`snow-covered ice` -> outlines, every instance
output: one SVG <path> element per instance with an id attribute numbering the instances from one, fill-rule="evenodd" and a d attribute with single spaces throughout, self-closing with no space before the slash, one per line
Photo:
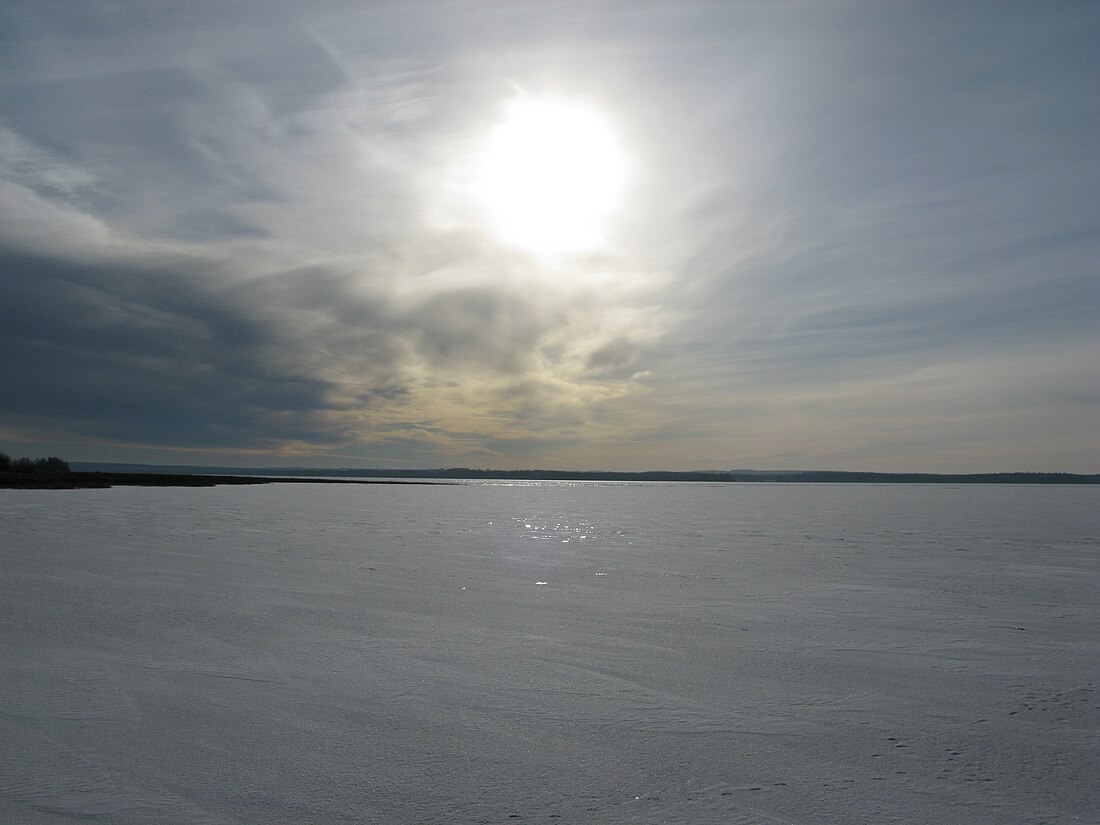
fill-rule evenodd
<path id="1" fill-rule="evenodd" d="M 1100 821 L 1100 599 L 1100 489 L 1094 487 L 483 483 L 453 486 L 307 486 L 0 492 L 0 823 L 214 823 L 1072 823 Z"/>

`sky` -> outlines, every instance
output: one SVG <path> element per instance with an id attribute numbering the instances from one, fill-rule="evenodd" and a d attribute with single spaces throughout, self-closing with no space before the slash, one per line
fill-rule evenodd
<path id="1" fill-rule="evenodd" d="M 457 2 L 7 0 L 0 16 L 0 451 L 78 460 L 246 466 L 610 469 L 816 469 L 947 472 L 1100 470 L 1100 3 L 699 0 Z M 514 127 L 523 106 L 536 114 Z"/>

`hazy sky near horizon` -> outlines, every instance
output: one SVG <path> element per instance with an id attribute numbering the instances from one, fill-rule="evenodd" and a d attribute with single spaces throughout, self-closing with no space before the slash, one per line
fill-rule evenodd
<path id="1" fill-rule="evenodd" d="M 90 460 L 256 465 L 665 469 L 752 467 L 931 471 L 1100 470 L 1100 4 L 1089 2 L 488 2 L 169 2 L 8 0 L 0 13 L 0 450 Z M 490 197 L 475 184 L 515 101 L 533 101 L 543 125 Z M 599 240 L 550 251 L 538 246 L 599 198 L 590 185 L 620 160 L 625 170 L 617 200 L 598 216 Z M 557 115 L 557 104 L 596 116 L 618 155 L 600 156 Z M 525 242 L 501 233 L 499 212 L 527 218 Z M 499 191 L 517 181 L 528 195 L 500 202 Z"/>

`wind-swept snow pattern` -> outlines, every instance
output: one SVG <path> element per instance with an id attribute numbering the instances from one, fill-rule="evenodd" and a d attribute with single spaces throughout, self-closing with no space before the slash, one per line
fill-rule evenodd
<path id="1" fill-rule="evenodd" d="M 1097 821 L 1100 717 L 1100 490 L 1084 487 L 481 483 L 460 485 L 7 491 L 0 496 L 0 821 L 42 825 L 92 819 L 112 823 L 755 823 L 1072 823 Z"/>

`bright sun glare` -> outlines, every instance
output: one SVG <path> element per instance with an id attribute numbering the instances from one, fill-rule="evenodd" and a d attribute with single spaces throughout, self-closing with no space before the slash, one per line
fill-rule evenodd
<path id="1" fill-rule="evenodd" d="M 607 225 L 624 193 L 628 173 L 626 156 L 610 119 L 598 109 L 566 98 L 521 95 L 507 102 L 501 119 L 489 133 L 473 169 L 473 195 L 493 234 L 501 241 L 539 255 L 557 255 L 597 250 L 606 244 Z"/>

